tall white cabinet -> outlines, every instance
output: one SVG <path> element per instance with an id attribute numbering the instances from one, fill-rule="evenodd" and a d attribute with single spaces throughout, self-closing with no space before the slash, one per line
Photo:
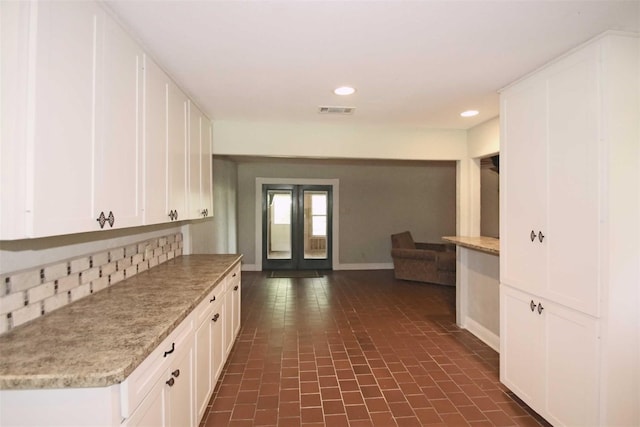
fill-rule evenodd
<path id="1" fill-rule="evenodd" d="M 608 33 L 582 46 L 503 90 L 501 94 L 501 246 L 500 250 L 501 352 L 500 379 L 528 404 L 554 425 L 639 425 L 639 323 L 637 314 L 640 246 L 640 150 L 639 39 L 635 35 Z"/>

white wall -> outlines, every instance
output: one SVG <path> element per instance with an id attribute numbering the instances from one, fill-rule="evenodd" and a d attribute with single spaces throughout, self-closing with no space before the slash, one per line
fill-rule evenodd
<path id="1" fill-rule="evenodd" d="M 349 125 L 346 121 L 322 123 L 285 123 L 226 121 L 214 121 L 213 129 L 214 151 L 215 155 L 233 155 L 334 158 L 372 159 L 441 160 L 457 160 L 466 157 L 467 151 L 465 130 L 438 130 L 410 128 L 397 128 L 382 126 L 359 126 Z M 349 117 L 339 117 L 344 120 Z"/>
<path id="2" fill-rule="evenodd" d="M 0 241 L 0 274 L 4 274 L 48 264 L 86 254 L 98 252 L 165 235 L 182 231 L 181 227 L 173 223 L 154 226 L 139 227 L 107 231 L 101 231 L 43 238 L 11 241 Z"/>
<path id="3" fill-rule="evenodd" d="M 457 322 L 459 326 L 468 329 L 486 343 L 498 351 L 499 343 L 499 257 L 461 247 L 457 248 Z M 480 235 L 481 213 L 481 179 L 480 158 L 499 153 L 499 118 L 495 118 L 469 129 L 467 142 L 469 157 L 458 162 L 458 235 L 475 237 Z"/>
<path id="4" fill-rule="evenodd" d="M 237 168 L 235 162 L 228 159 L 214 157 L 212 170 L 213 178 L 213 217 L 202 220 L 194 221 L 186 226 L 185 239 L 185 247 L 188 247 L 189 253 L 200 254 L 208 254 L 237 253 Z"/>

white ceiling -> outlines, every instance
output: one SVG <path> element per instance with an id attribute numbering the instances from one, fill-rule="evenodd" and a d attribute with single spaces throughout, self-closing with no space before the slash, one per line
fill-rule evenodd
<path id="1" fill-rule="evenodd" d="M 107 4 L 160 64 L 214 120 L 241 120 L 313 122 L 320 121 L 360 124 L 380 124 L 429 128 L 465 129 L 499 115 L 497 90 L 559 55 L 606 30 L 640 31 L 640 0 L 628 1 L 506 1 L 276 1 L 106 0 Z M 327 116 L 316 113 L 319 105 L 355 106 L 357 112 L 348 116 Z M 353 85 L 358 93 L 349 97 L 339 97 L 331 92 L 339 85 Z M 458 116 L 466 109 L 480 109 L 480 116 L 468 120 Z"/>

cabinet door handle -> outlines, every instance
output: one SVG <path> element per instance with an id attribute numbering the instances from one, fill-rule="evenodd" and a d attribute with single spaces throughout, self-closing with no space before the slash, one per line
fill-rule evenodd
<path id="1" fill-rule="evenodd" d="M 215 294 L 211 300 L 210 298 L 210 303 L 214 302 L 216 299 Z"/>
<path id="2" fill-rule="evenodd" d="M 180 371 L 181 370 L 177 369 L 171 373 L 172 376 L 176 378 L 179 377 L 180 373 Z"/>
<path id="3" fill-rule="evenodd" d="M 170 354 L 174 352 L 175 348 L 175 343 L 172 343 L 171 349 L 169 351 L 165 351 L 163 357 L 165 357 Z"/>
<path id="4" fill-rule="evenodd" d="M 113 226 L 115 222 L 115 217 L 112 211 L 110 211 L 108 216 L 107 218 L 108 224 L 109 222 L 110 227 L 114 227 Z"/>
<path id="5" fill-rule="evenodd" d="M 530 302 L 530 308 L 532 312 L 534 312 L 536 307 L 536 305 L 532 299 Z"/>
<path id="6" fill-rule="evenodd" d="M 538 238 L 541 243 L 543 242 L 544 237 L 545 237 L 541 231 L 539 231 L 538 234 Z"/>
<path id="7" fill-rule="evenodd" d="M 216 313 L 212 319 L 212 321 L 217 322 L 217 320 L 218 320 L 220 316 L 219 313 Z"/>
<path id="8" fill-rule="evenodd" d="M 536 238 L 536 234 L 534 230 L 532 230 L 530 236 L 532 242 L 534 242 L 535 238 Z"/>
<path id="9" fill-rule="evenodd" d="M 171 210 L 168 216 L 169 216 L 169 217 L 172 221 L 175 220 L 175 214 L 173 210 Z"/>
<path id="10" fill-rule="evenodd" d="M 106 218 L 104 214 L 104 212 L 101 212 L 99 216 L 96 220 L 99 224 L 100 225 L 100 229 L 103 229 L 106 222 Z"/>
<path id="11" fill-rule="evenodd" d="M 175 382 L 174 378 L 170 378 L 166 383 L 169 387 L 172 387 L 173 386 Z"/>
<path id="12" fill-rule="evenodd" d="M 537 310 L 539 315 L 541 315 L 544 308 L 540 302 L 538 305 L 538 310 Z"/>
<path id="13" fill-rule="evenodd" d="M 239 286 L 237 285 L 232 289 L 235 291 L 237 291 L 239 288 Z"/>
<path id="14" fill-rule="evenodd" d="M 174 212 L 174 219 L 177 220 L 178 220 L 178 212 L 176 209 Z"/>

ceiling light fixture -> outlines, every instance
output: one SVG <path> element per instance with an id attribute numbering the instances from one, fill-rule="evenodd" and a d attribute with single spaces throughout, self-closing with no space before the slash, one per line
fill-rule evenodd
<path id="1" fill-rule="evenodd" d="M 353 94 L 356 90 L 352 87 L 346 86 L 342 86 L 335 89 L 334 92 L 337 95 L 344 96 Z"/>
<path id="2" fill-rule="evenodd" d="M 471 117 L 475 116 L 479 114 L 479 111 L 475 110 L 468 110 L 461 113 L 460 112 L 460 116 L 465 117 Z"/>

